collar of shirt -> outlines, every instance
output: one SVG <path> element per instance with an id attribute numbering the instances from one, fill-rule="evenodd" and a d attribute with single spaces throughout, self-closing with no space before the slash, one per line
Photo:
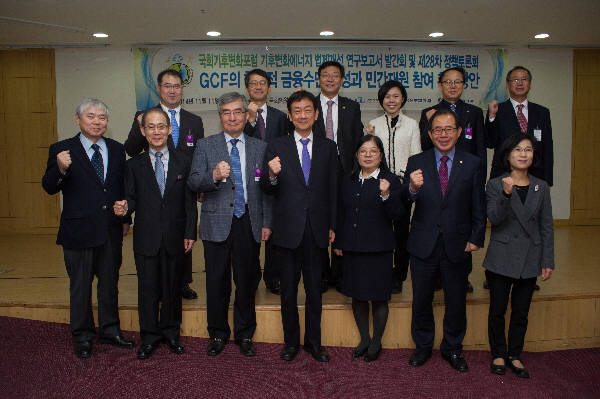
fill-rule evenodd
<path id="1" fill-rule="evenodd" d="M 332 99 L 334 107 L 335 106 L 337 106 L 339 101 L 339 95 L 337 95 L 331 99 L 327 97 L 321 93 L 320 96 L 321 107 L 322 107 L 324 113 L 328 112 L 327 111 L 327 102 Z"/>
<path id="2" fill-rule="evenodd" d="M 451 103 L 443 99 L 439 103 L 447 109 L 450 110 L 452 109 L 450 107 Z M 461 109 L 463 101 L 460 99 L 453 104 L 456 104 L 457 114 L 460 109 Z"/>
<path id="3" fill-rule="evenodd" d="M 231 140 L 234 139 L 232 136 L 225 132 L 223 132 L 223 133 L 225 137 L 226 143 L 232 145 Z M 243 132 L 242 132 L 239 137 L 236 138 L 243 144 L 245 144 L 245 137 Z"/>
<path id="4" fill-rule="evenodd" d="M 171 110 L 167 107 L 164 104 L 160 103 L 161 108 L 170 116 L 169 110 Z M 181 110 L 181 106 L 179 106 L 175 108 L 170 109 L 175 110 L 176 114 L 176 115 L 180 115 L 179 114 Z"/>
<path id="5" fill-rule="evenodd" d="M 361 183 L 361 185 L 364 181 L 365 180 L 372 178 L 377 179 L 380 172 L 380 168 L 378 168 L 369 175 L 365 177 L 363 177 L 362 173 L 362 169 L 359 173 L 359 180 Z"/>
<path id="6" fill-rule="evenodd" d="M 266 121 L 267 109 L 267 105 L 266 101 L 264 105 L 259 108 L 260 109 L 263 111 L 262 114 L 263 119 Z"/>
<path id="7" fill-rule="evenodd" d="M 442 156 L 443 156 L 438 150 L 438 149 L 434 147 L 434 151 L 436 162 L 436 166 L 439 170 L 440 161 Z M 450 162 L 449 167 L 453 163 L 454 155 L 455 155 L 456 147 L 453 147 L 451 151 L 447 154 L 448 157 Z"/>
<path id="8" fill-rule="evenodd" d="M 294 133 L 294 137 L 295 141 L 301 145 L 300 140 L 304 138 L 303 137 L 299 135 L 295 130 Z M 310 139 L 310 142 L 308 143 L 312 143 L 313 141 L 313 135 L 312 130 L 311 132 L 306 138 Z"/>
<path id="9" fill-rule="evenodd" d="M 86 152 L 90 158 L 90 160 L 92 156 L 94 152 L 94 151 L 91 147 L 94 143 L 90 140 L 82 133 L 81 132 L 79 137 L 82 144 Z M 100 138 L 97 142 L 97 143 L 100 148 L 100 152 L 103 157 L 103 158 L 106 162 L 107 149 L 106 142 L 104 138 Z"/>
<path id="10" fill-rule="evenodd" d="M 168 146 L 165 146 L 160 152 L 163 154 L 161 158 L 161 162 L 163 163 L 163 168 L 165 172 L 165 176 L 166 176 L 169 160 L 169 155 Z M 155 168 L 156 156 L 156 150 L 149 148 L 148 151 L 150 158 L 151 164 L 153 169 Z"/>
<path id="11" fill-rule="evenodd" d="M 527 111 L 528 107 L 528 100 L 526 99 L 521 103 L 520 103 L 515 100 L 511 98 L 510 97 L 510 101 L 516 113 L 518 111 L 517 106 L 517 105 L 521 104 L 525 107 L 523 107 L 523 112 Z"/>
<path id="12" fill-rule="evenodd" d="M 159 151 L 163 154 L 162 157 L 163 160 L 167 160 L 169 156 L 168 146 L 165 145 L 165 147 Z M 157 151 L 151 148 L 149 148 L 149 152 L 153 157 L 157 156 L 155 155 Z"/>

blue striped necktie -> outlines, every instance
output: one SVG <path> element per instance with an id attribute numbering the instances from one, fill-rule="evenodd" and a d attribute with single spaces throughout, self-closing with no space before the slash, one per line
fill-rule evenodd
<path id="1" fill-rule="evenodd" d="M 176 119 L 176 111 L 174 110 L 169 110 L 169 112 L 171 116 L 171 121 L 172 130 L 171 134 L 172 138 L 175 148 L 177 147 L 179 137 L 180 129 Z"/>
<path id="2" fill-rule="evenodd" d="M 155 155 L 155 174 L 160 192 L 161 192 L 161 196 L 164 196 L 165 184 L 165 179 L 164 166 L 162 160 L 163 153 L 161 152 L 156 152 Z"/>
<path id="3" fill-rule="evenodd" d="M 245 206 L 244 191 L 242 174 L 240 157 L 239 152 L 236 145 L 239 139 L 231 139 L 230 142 L 232 146 L 230 156 L 231 164 L 231 168 L 233 172 L 234 182 L 235 187 L 234 210 L 234 216 L 240 218 L 244 215 L 245 211 Z"/>

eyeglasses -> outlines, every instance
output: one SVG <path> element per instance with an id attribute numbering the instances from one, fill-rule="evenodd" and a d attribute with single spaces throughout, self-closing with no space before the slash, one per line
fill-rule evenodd
<path id="1" fill-rule="evenodd" d="M 445 80 L 441 82 L 444 86 L 450 86 L 455 85 L 457 86 L 462 84 L 465 82 L 462 80 Z"/>
<path id="2" fill-rule="evenodd" d="M 531 147 L 519 148 L 521 147 L 515 147 L 512 151 L 512 152 L 517 153 L 522 153 L 522 152 L 526 154 L 533 153 L 533 148 Z"/>
<path id="3" fill-rule="evenodd" d="M 512 83 L 517 84 L 520 82 L 528 82 L 530 80 L 527 76 L 527 78 L 518 78 L 508 79 L 508 82 Z"/>
<path id="4" fill-rule="evenodd" d="M 168 129 L 168 125 L 164 124 L 160 124 L 156 125 L 148 125 L 144 126 L 145 131 L 146 130 L 153 131 L 157 130 L 159 131 L 163 131 Z"/>
<path id="5" fill-rule="evenodd" d="M 182 88 L 183 86 L 179 84 L 161 84 L 162 87 L 168 90 L 175 89 L 173 90 L 178 90 Z"/>
<path id="6" fill-rule="evenodd" d="M 262 80 L 260 81 L 252 81 L 248 82 L 248 86 L 251 87 L 255 87 L 259 86 L 263 87 L 268 85 L 268 81 L 266 80 Z"/>
<path id="7" fill-rule="evenodd" d="M 368 156 L 375 156 L 380 154 L 380 151 L 378 150 L 364 150 L 364 149 L 358 151 L 359 156 L 363 156 L 361 157 Z"/>
<path id="8" fill-rule="evenodd" d="M 454 133 L 457 129 L 456 127 L 447 127 L 443 128 L 439 127 L 437 127 L 432 130 L 432 131 L 435 136 L 438 136 L 442 134 L 442 132 L 447 133 L 445 134 L 450 135 Z"/>
<path id="9" fill-rule="evenodd" d="M 237 109 L 232 111 L 228 110 L 222 111 L 221 110 L 220 115 L 225 117 L 229 117 L 232 115 L 235 117 L 239 117 L 245 114 L 247 110 Z"/>
<path id="10" fill-rule="evenodd" d="M 321 77 L 325 79 L 338 79 L 342 76 L 339 74 L 333 74 L 324 73 L 319 75 L 319 77 Z"/>

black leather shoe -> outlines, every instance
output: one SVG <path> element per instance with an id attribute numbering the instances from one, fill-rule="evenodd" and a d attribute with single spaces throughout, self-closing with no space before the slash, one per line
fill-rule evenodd
<path id="1" fill-rule="evenodd" d="M 304 345 L 303 348 L 306 352 L 310 353 L 312 357 L 316 360 L 320 362 L 328 362 L 329 360 L 329 356 L 326 350 L 321 347 L 322 348 L 315 348 L 311 346 Z"/>
<path id="2" fill-rule="evenodd" d="M 183 299 L 190 300 L 197 299 L 198 297 L 197 293 L 192 289 L 191 288 L 187 282 L 182 288 L 181 294 Z"/>
<path id="3" fill-rule="evenodd" d="M 158 341 L 157 343 L 151 344 L 142 344 L 139 348 L 137 352 L 137 358 L 141 360 L 149 359 L 153 354 L 155 350 L 159 345 Z"/>
<path id="4" fill-rule="evenodd" d="M 352 352 L 352 358 L 359 358 L 363 356 L 367 351 L 369 346 L 369 344 L 368 342 L 364 344 L 360 343 Z"/>
<path id="5" fill-rule="evenodd" d="M 381 352 L 382 348 L 382 347 L 380 344 L 377 350 L 373 352 L 372 350 L 367 351 L 367 353 L 364 358 L 364 361 L 367 362 L 371 362 L 377 360 Z"/>
<path id="6" fill-rule="evenodd" d="M 321 285 L 321 292 L 323 293 L 327 292 L 329 288 L 329 284 L 327 280 L 322 280 Z"/>
<path id="7" fill-rule="evenodd" d="M 516 367 L 513 363 L 514 360 L 521 360 L 518 358 L 509 358 L 507 364 L 507 365 L 513 372 L 517 377 L 522 378 L 530 378 L 530 374 L 526 368 L 522 368 Z"/>
<path id="8" fill-rule="evenodd" d="M 467 279 L 466 288 L 466 292 L 468 293 L 472 293 L 473 291 L 473 287 L 471 283 Z"/>
<path id="9" fill-rule="evenodd" d="M 464 372 L 468 371 L 468 366 L 466 360 L 462 357 L 463 356 L 458 354 L 446 355 L 442 353 L 442 357 L 455 369 L 460 372 Z"/>
<path id="10" fill-rule="evenodd" d="M 535 284 L 534 289 L 534 290 L 539 291 L 540 290 L 540 286 L 537 284 Z"/>
<path id="11" fill-rule="evenodd" d="M 209 342 L 207 350 L 207 354 L 210 356 L 215 356 L 222 352 L 225 346 L 225 342 L 223 339 L 219 338 L 211 338 Z"/>
<path id="12" fill-rule="evenodd" d="M 244 355 L 244 356 L 251 357 L 256 355 L 256 351 L 253 343 L 251 339 L 245 338 L 247 339 L 236 340 L 235 343 L 239 346 L 240 352 L 240 353 Z"/>
<path id="13" fill-rule="evenodd" d="M 171 339 L 165 338 L 164 340 L 169 350 L 173 353 L 179 355 L 184 353 L 184 346 L 176 339 Z"/>
<path id="14" fill-rule="evenodd" d="M 494 363 L 494 360 L 498 359 L 496 358 L 494 359 L 493 359 L 490 365 L 490 369 L 491 373 L 499 375 L 505 375 L 505 369 L 506 369 L 505 365 L 498 365 Z"/>
<path id="15" fill-rule="evenodd" d="M 392 294 L 398 294 L 402 292 L 403 288 L 403 282 L 399 282 L 393 281 L 392 284 Z"/>
<path id="16" fill-rule="evenodd" d="M 285 346 L 281 352 L 280 357 L 282 360 L 291 361 L 295 358 L 298 352 L 298 347 L 296 346 Z"/>
<path id="17" fill-rule="evenodd" d="M 414 367 L 418 367 L 423 366 L 426 362 L 431 356 L 431 352 L 429 351 L 421 351 L 415 350 L 411 356 L 409 360 L 409 365 Z"/>
<path id="18" fill-rule="evenodd" d="M 267 285 L 267 289 L 272 293 L 276 295 L 280 295 L 280 282 L 278 281 L 273 281 Z"/>
<path id="19" fill-rule="evenodd" d="M 491 289 L 489 288 L 489 284 L 487 280 L 488 279 L 484 280 L 483 284 L 483 288 L 486 289 Z"/>
<path id="20" fill-rule="evenodd" d="M 92 343 L 89 341 L 84 341 L 82 342 L 78 342 L 74 344 L 74 350 L 75 354 L 78 358 L 85 359 L 91 357 L 92 353 Z"/>
<path id="21" fill-rule="evenodd" d="M 135 344 L 136 343 L 132 340 L 127 339 L 121 335 L 115 335 L 117 336 L 109 337 L 100 337 L 99 339 L 99 343 L 102 344 L 109 344 L 114 346 L 117 347 L 125 349 L 130 349 L 134 348 Z"/>

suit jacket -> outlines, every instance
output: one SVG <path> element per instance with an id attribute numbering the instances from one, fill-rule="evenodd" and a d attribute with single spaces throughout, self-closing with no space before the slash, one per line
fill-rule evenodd
<path id="1" fill-rule="evenodd" d="M 483 263 L 483 267 L 495 273 L 517 279 L 522 278 L 531 278 L 541 274 L 541 268 L 549 268 L 554 269 L 554 234 L 550 190 L 544 181 L 530 174 L 530 184 L 525 203 L 523 204 L 515 188 L 509 198 L 504 195 L 501 179 L 509 175 L 504 174 L 499 177 L 492 179 L 488 182 L 486 194 L 487 200 L 487 215 L 492 226 L 489 246 Z"/>
<path id="2" fill-rule="evenodd" d="M 221 242 L 226 240 L 230 233 L 234 207 L 235 188 L 232 172 L 225 182 L 214 182 L 212 173 L 218 163 L 225 160 L 231 166 L 231 162 L 224 133 L 209 136 L 198 141 L 194 155 L 188 185 L 194 191 L 204 193 L 200 217 L 200 239 L 210 241 Z M 261 240 L 262 227 L 271 228 L 272 218 L 272 199 L 262 193 L 255 175 L 255 169 L 261 166 L 267 144 L 257 139 L 245 136 L 245 142 L 247 203 L 254 239 L 259 244 Z"/>
<path id="3" fill-rule="evenodd" d="M 104 244 L 109 236 L 112 243 L 120 248 L 122 241 L 122 218 L 115 216 L 112 209 L 115 201 L 123 199 L 124 195 L 123 185 L 125 162 L 125 154 L 123 146 L 119 143 L 109 138 L 105 138 L 108 154 L 108 163 L 104 184 L 100 181 L 80 140 L 78 133 L 75 137 L 60 141 L 50 146 L 46 170 L 42 180 L 42 185 L 45 191 L 50 194 L 55 194 L 60 191 L 63 195 L 63 206 L 56 243 L 70 249 L 81 249 L 95 247 Z M 69 150 L 72 163 L 64 176 L 60 173 L 56 158 L 57 154 L 65 150 Z"/>
<path id="4" fill-rule="evenodd" d="M 337 134 L 337 146 L 341 170 L 343 174 L 349 175 L 353 169 L 354 159 L 354 155 L 360 139 L 364 134 L 361 116 L 360 105 L 355 101 L 345 97 L 339 96 Z M 326 114 L 322 111 L 319 94 L 317 97 L 318 107 L 319 113 L 318 118 L 313 126 L 313 136 L 326 137 L 325 124 L 325 120 Z"/>
<path id="5" fill-rule="evenodd" d="M 266 135 L 264 141 L 269 142 L 276 137 L 288 135 L 292 131 L 293 133 L 293 126 L 284 112 L 267 105 Z M 244 135 L 260 139 L 262 139 L 256 123 L 254 127 L 248 122 L 247 122 L 244 129 Z"/>
<path id="6" fill-rule="evenodd" d="M 125 198 L 128 203 L 128 215 L 135 213 L 133 247 L 134 253 L 146 256 L 153 256 L 157 255 L 162 244 L 171 256 L 184 255 L 184 239 L 196 240 L 196 232 L 197 210 L 195 193 L 188 188 L 186 183 L 190 168 L 191 159 L 187 154 L 169 150 L 168 168 L 164 196 L 161 195 L 149 154 L 148 152 L 141 153 L 127 161 L 125 184 Z"/>
<path id="7" fill-rule="evenodd" d="M 273 195 L 274 218 L 273 223 L 273 243 L 282 247 L 292 249 L 298 248 L 302 240 L 306 224 L 308 218 L 317 246 L 326 249 L 329 245 L 329 229 L 335 230 L 336 220 L 338 173 L 338 163 L 337 150 L 334 142 L 323 137 L 317 136 L 313 134 L 311 167 L 308 185 L 306 185 L 298 154 L 295 140 L 293 135 L 276 138 L 269 144 L 265 155 L 261 179 L 261 187 L 265 193 Z M 269 177 L 269 169 L 267 163 L 277 156 L 281 159 L 282 170 L 278 176 L 276 185 L 271 184 Z"/>
<path id="8" fill-rule="evenodd" d="M 549 110 L 547 108 L 532 102 L 528 102 L 528 133 L 535 137 L 534 130 L 541 130 L 541 141 L 538 142 L 540 159 L 538 167 L 530 169 L 530 174 L 546 181 L 549 186 L 553 186 L 553 145 L 552 130 Z M 494 178 L 500 176 L 504 171 L 502 165 L 501 155 L 499 150 L 502 144 L 508 137 L 517 132 L 521 131 L 512 103 L 510 99 L 498 105 L 498 112 L 493 122 L 489 122 L 489 111 L 486 117 L 486 125 L 488 133 L 488 139 L 487 146 L 494 149 L 494 153 L 491 167 L 490 178 Z"/>
<path id="9" fill-rule="evenodd" d="M 370 178 L 361 183 L 358 177 L 344 177 L 339 194 L 336 239 L 332 247 L 344 250 L 359 252 L 373 252 L 392 251 L 395 247 L 396 242 L 392 222 L 402 217 L 407 212 L 401 198 L 401 183 L 399 177 L 391 173 L 380 172 L 378 179 Z M 386 201 L 381 200 L 380 179 L 387 179 L 390 183 L 390 195 Z"/>
<path id="10" fill-rule="evenodd" d="M 177 148 L 175 148 L 172 137 L 169 135 L 167 142 L 168 146 L 170 152 L 176 150 L 185 152 L 191 157 L 193 154 L 197 141 L 204 137 L 204 131 L 202 119 L 198 116 L 187 111 L 181 108 L 180 113 L 180 131 Z M 127 154 L 132 157 L 148 149 L 148 142 L 142 134 L 136 117 L 145 111 L 137 111 L 134 116 L 132 125 L 127 138 L 124 144 Z M 186 137 L 191 134 L 194 140 L 188 144 Z M 161 109 L 160 103 L 153 108 Z"/>
<path id="11" fill-rule="evenodd" d="M 460 105 L 459 124 L 462 128 L 462 132 L 456 144 L 456 148 L 462 151 L 473 154 L 479 158 L 483 173 L 483 178 L 480 183 L 485 186 L 487 171 L 487 158 L 486 139 L 487 133 L 484 125 L 483 112 L 479 107 L 467 103 L 463 101 Z M 433 144 L 428 133 L 428 120 L 425 114 L 432 109 L 438 110 L 443 109 L 448 109 L 443 102 L 422 110 L 419 124 L 419 128 L 421 135 L 421 145 L 423 151 L 433 148 Z M 466 128 L 471 128 L 471 138 L 468 139 Z"/>
<path id="12" fill-rule="evenodd" d="M 435 157 L 434 148 L 409 158 L 406 172 L 407 176 L 418 168 L 422 170 L 424 183 L 416 195 L 415 204 L 407 246 L 409 253 L 422 259 L 426 258 L 432 254 L 441 230 L 447 256 L 453 262 L 459 263 L 467 260 L 465 248 L 468 241 L 480 247 L 484 245 L 485 228 L 485 207 L 484 186 L 480 185 L 482 171 L 479 158 L 457 149 L 454 158 L 445 195 L 442 197 Z M 409 191 L 409 183 L 407 180 L 403 188 L 403 195 L 406 200 L 412 201 Z"/>

